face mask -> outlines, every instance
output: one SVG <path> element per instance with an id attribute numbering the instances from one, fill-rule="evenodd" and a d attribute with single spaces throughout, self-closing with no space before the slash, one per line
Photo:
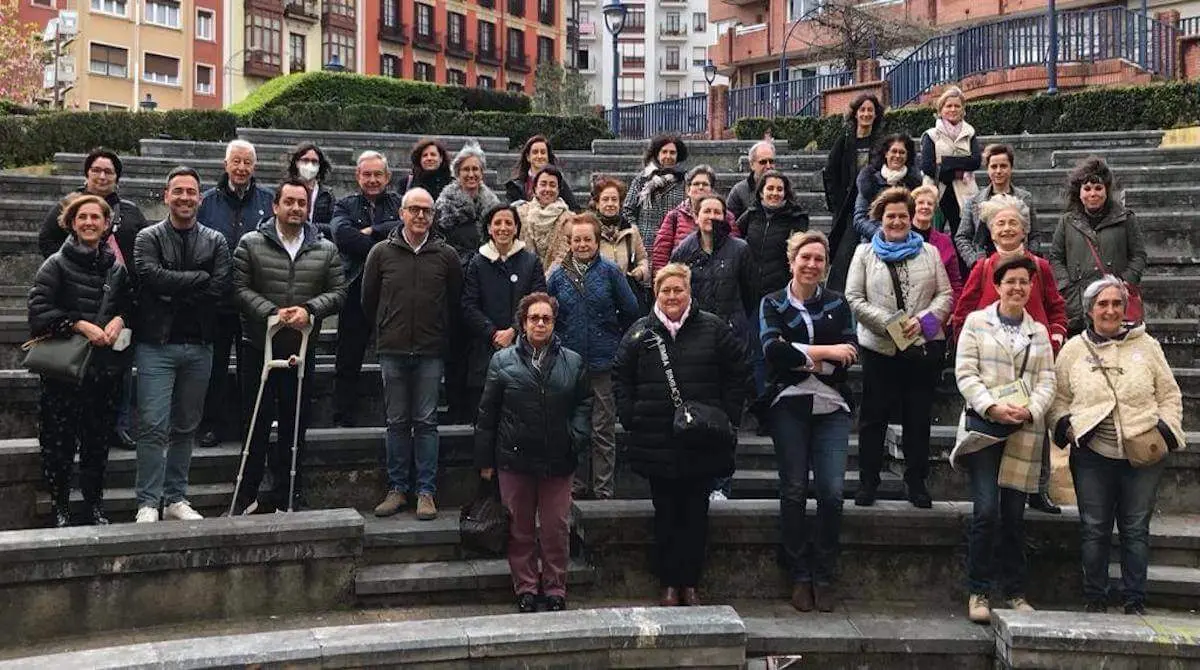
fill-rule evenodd
<path id="1" fill-rule="evenodd" d="M 317 177 L 320 168 L 319 163 L 308 161 L 302 161 L 297 163 L 297 172 L 301 179 L 308 181 L 315 179 Z"/>

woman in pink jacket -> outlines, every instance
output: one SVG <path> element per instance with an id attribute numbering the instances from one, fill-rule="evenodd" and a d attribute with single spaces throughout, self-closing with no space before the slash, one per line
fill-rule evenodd
<path id="1" fill-rule="evenodd" d="M 651 254 L 652 275 L 670 262 L 671 254 L 696 227 L 695 213 L 701 200 L 713 194 L 716 181 L 716 174 L 709 165 L 701 164 L 688 171 L 684 180 L 687 196 L 682 202 L 666 214 L 655 236 Z M 726 210 L 726 221 L 733 237 L 740 237 L 732 213 Z"/>

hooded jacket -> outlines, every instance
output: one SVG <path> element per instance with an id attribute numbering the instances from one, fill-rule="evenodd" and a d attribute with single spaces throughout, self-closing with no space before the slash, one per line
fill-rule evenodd
<path id="1" fill-rule="evenodd" d="M 148 225 L 143 214 L 134 202 L 121 198 L 116 190 L 104 198 L 114 213 L 109 234 L 115 238 L 127 264 L 132 262 L 137 233 Z M 64 199 L 53 206 L 43 221 L 38 236 L 38 247 L 43 257 L 48 257 L 60 250 L 69 237 L 69 232 L 59 224 L 58 220 L 63 208 Z M 72 194 L 83 194 L 87 192 L 85 187 L 79 187 Z"/>
<path id="2" fill-rule="evenodd" d="M 590 372 L 603 372 L 611 369 L 617 346 L 625 328 L 636 319 L 639 313 L 637 299 L 623 273 L 612 263 L 597 254 L 580 275 L 569 257 L 553 270 L 547 283 L 547 292 L 559 300 L 559 311 L 556 330 L 565 345 L 580 354 L 584 359 Z"/>
<path id="3" fill-rule="evenodd" d="M 692 269 L 691 284 L 693 307 L 710 312 L 726 320 L 739 338 L 751 338 L 750 317 L 756 312 L 759 300 L 756 291 L 757 271 L 746 241 L 731 237 L 728 225 L 723 222 L 714 227 L 712 254 L 703 252 L 698 230 L 690 234 L 672 255 L 671 261 L 687 264 Z"/>
<path id="4" fill-rule="evenodd" d="M 655 237 L 651 255 L 652 265 L 652 271 L 656 272 L 669 262 L 672 254 L 682 243 L 684 239 L 696 229 L 695 215 L 692 210 L 691 198 L 685 198 L 680 203 L 669 211 L 663 219 Z M 725 216 L 725 220 L 733 237 L 740 237 L 740 233 L 735 223 L 735 215 L 727 206 Z"/>
<path id="5" fill-rule="evenodd" d="M 787 258 L 787 243 L 792 234 L 809 230 L 809 216 L 795 201 L 788 201 L 773 212 L 760 203 L 745 212 L 738 220 L 735 228 L 741 230 L 749 248 L 756 269 L 753 296 L 757 299 L 784 286 L 791 279 L 791 271 Z"/>

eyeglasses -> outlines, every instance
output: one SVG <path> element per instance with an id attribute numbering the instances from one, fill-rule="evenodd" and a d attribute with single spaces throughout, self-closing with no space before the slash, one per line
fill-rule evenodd
<path id="1" fill-rule="evenodd" d="M 692 187 L 703 188 L 711 188 L 711 184 L 706 181 L 693 181 L 688 185 Z"/>
<path id="2" fill-rule="evenodd" d="M 92 167 L 88 171 L 89 174 L 100 176 L 113 176 L 117 173 L 113 169 Z"/>
<path id="3" fill-rule="evenodd" d="M 408 206 L 403 209 L 410 215 L 414 217 L 428 218 L 432 217 L 434 211 L 432 208 L 415 206 Z"/>
<path id="4" fill-rule="evenodd" d="M 554 321 L 554 317 L 549 315 L 529 315 L 525 318 L 530 322 L 534 323 L 547 324 L 552 324 Z"/>
<path id="5" fill-rule="evenodd" d="M 776 161 L 774 158 L 762 158 L 755 161 L 760 165 L 774 165 Z"/>

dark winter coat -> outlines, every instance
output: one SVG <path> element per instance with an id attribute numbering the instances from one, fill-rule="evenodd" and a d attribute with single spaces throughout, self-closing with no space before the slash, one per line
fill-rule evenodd
<path id="1" fill-rule="evenodd" d="M 104 198 L 113 211 L 113 218 L 110 224 L 110 235 L 114 236 L 127 264 L 133 257 L 135 240 L 138 232 L 149 224 L 136 204 L 129 200 L 123 199 L 115 191 Z M 59 225 L 58 220 L 63 208 L 63 200 L 53 206 L 43 221 L 38 236 L 38 247 L 43 257 L 47 257 L 59 251 L 69 235 L 68 231 Z M 82 187 L 73 192 L 77 194 L 86 193 L 86 189 Z"/>
<path id="2" fill-rule="evenodd" d="M 570 255 L 552 272 L 547 283 L 547 292 L 559 301 L 556 332 L 566 346 L 582 355 L 590 372 L 601 372 L 611 369 L 618 344 L 626 327 L 636 319 L 639 313 L 637 299 L 620 269 L 610 261 L 597 255 L 580 276 Z"/>
<path id="3" fill-rule="evenodd" d="M 502 260 L 491 243 L 480 246 L 479 252 L 468 265 L 465 275 L 462 303 L 463 319 L 472 339 L 468 362 L 467 387 L 482 388 L 487 372 L 488 364 L 494 352 L 492 337 L 497 331 L 513 327 L 517 306 L 522 298 L 531 293 L 546 290 L 545 274 L 538 257 L 526 248 L 522 241 L 516 240 L 508 257 Z"/>
<path id="4" fill-rule="evenodd" d="M 332 192 L 328 187 L 318 184 L 316 197 L 312 205 L 309 219 L 315 225 L 317 229 L 326 239 L 333 240 L 332 227 L 333 209 L 335 205 L 335 199 Z"/>
<path id="5" fill-rule="evenodd" d="M 457 319 L 463 284 L 462 267 L 453 249 L 429 232 L 427 239 L 417 252 L 402 235 L 402 228 L 395 228 L 386 241 L 375 246 L 368 256 L 362 275 L 362 304 L 364 313 L 376 332 L 376 351 L 381 354 L 399 354 L 441 357 L 446 354 L 446 345 L 452 322 Z"/>
<path id="6" fill-rule="evenodd" d="M 448 163 L 444 162 L 439 169 L 432 172 L 423 172 L 419 175 L 412 171 L 402 178 L 394 181 L 394 190 L 402 194 L 413 188 L 420 187 L 429 192 L 432 198 L 436 201 L 445 187 L 454 180 Z"/>
<path id="7" fill-rule="evenodd" d="M 482 183 L 473 198 L 460 188 L 458 182 L 454 181 L 445 187 L 435 203 L 436 215 L 433 233 L 456 251 L 464 267 L 479 248 L 484 238 L 481 218 L 484 213 L 500 202 L 494 192 Z"/>
<path id="8" fill-rule="evenodd" d="M 313 334 L 309 341 L 310 351 L 316 344 L 322 318 L 338 313 L 346 298 L 346 287 L 341 260 L 333 243 L 320 236 L 312 223 L 305 225 L 300 249 L 294 261 L 282 245 L 276 226 L 276 221 L 273 217 L 262 222 L 257 231 L 244 235 L 234 255 L 233 275 L 234 295 L 241 315 L 242 337 L 258 350 L 263 350 L 267 318 L 282 308 L 299 305 L 306 308 L 313 323 Z"/>
<path id="9" fill-rule="evenodd" d="M 713 251 L 710 255 L 702 250 L 698 230 L 688 236 L 672 255 L 671 261 L 687 264 L 691 269 L 691 293 L 694 307 L 710 312 L 726 320 L 745 347 L 750 345 L 751 329 L 749 320 L 757 308 L 757 271 L 747 243 L 743 240 L 731 237 L 727 226 L 720 222 L 714 229 Z"/>
<path id="10" fill-rule="evenodd" d="M 507 471 L 543 477 L 561 477 L 574 473 L 578 453 L 586 449 L 591 429 L 591 390 L 586 368 L 580 356 L 553 340 L 543 355 L 540 369 L 532 364 L 533 349 L 522 335 L 514 345 L 496 352 L 488 367 L 475 429 L 475 463 L 478 468 L 497 468 Z"/>
<path id="11" fill-rule="evenodd" d="M 256 179 L 252 176 L 244 194 L 240 198 L 230 189 L 228 174 L 222 174 L 218 181 L 217 186 L 204 191 L 197 214 L 197 219 L 200 224 L 219 232 L 225 237 L 227 248 L 231 250 L 236 249 L 237 245 L 244 234 L 254 231 L 262 220 L 273 215 L 273 191 L 258 186 Z"/>
<path id="12" fill-rule="evenodd" d="M 1087 241 L 1094 245 L 1105 266 L 1105 271 L 1135 285 L 1139 284 L 1147 266 L 1147 254 L 1143 233 L 1133 212 L 1117 202 L 1110 200 L 1110 208 L 1094 226 L 1083 214 L 1071 209 L 1064 213 L 1054 233 L 1048 259 L 1052 267 L 1059 291 L 1066 303 L 1069 326 L 1073 333 L 1087 326 L 1082 297 L 1084 289 L 1103 274 L 1097 266 Z"/>
<path id="13" fill-rule="evenodd" d="M 726 212 L 736 219 L 751 208 L 758 205 L 758 201 L 754 176 L 751 172 L 743 179 L 737 182 L 730 190 L 726 199 Z"/>
<path id="14" fill-rule="evenodd" d="M 791 277 L 791 272 L 787 259 L 787 242 L 792 234 L 809 230 L 809 215 L 794 201 L 785 203 L 775 211 L 771 211 L 760 204 L 744 213 L 738 220 L 736 225 L 743 232 L 742 236 L 746 241 L 755 266 L 753 299 L 757 300 L 787 283 Z"/>
<path id="15" fill-rule="evenodd" d="M 114 317 L 121 316 L 127 327 L 131 327 L 134 304 L 133 283 L 126 267 L 116 264 L 116 256 L 102 244 L 97 250 L 90 249 L 69 238 L 58 251 L 45 260 L 37 272 L 28 297 L 28 320 L 32 336 L 51 335 L 57 337 L 70 337 L 72 324 L 77 321 L 88 321 L 103 329 Z M 119 372 L 129 366 L 132 347 L 118 353 L 109 348 L 96 348 L 93 353 L 89 374 Z M 107 281 L 110 293 L 109 303 L 103 313 L 99 313 Z"/>
<path id="16" fill-rule="evenodd" d="M 888 185 L 879 168 L 869 165 L 860 171 L 856 181 L 857 194 L 853 217 L 853 227 L 861 242 L 869 241 L 880 228 L 880 223 L 872 219 L 870 211 L 873 201 Z M 922 185 L 923 179 L 919 172 L 910 167 L 898 186 L 902 186 L 910 191 Z"/>
<path id="17" fill-rule="evenodd" d="M 400 212 L 402 197 L 393 191 L 384 191 L 373 201 L 360 192 L 340 199 L 334 207 L 331 225 L 334 241 L 342 256 L 344 272 L 347 282 L 352 282 L 360 277 L 364 263 L 370 251 L 377 243 L 387 239 L 391 232 L 401 225 Z M 371 234 L 363 234 L 361 230 L 370 227 Z"/>
<path id="18" fill-rule="evenodd" d="M 514 178 L 504 183 L 506 199 L 511 203 L 521 200 L 527 201 L 533 199 L 529 179 Z M 571 212 L 579 212 L 580 208 L 570 185 L 564 181 L 560 185 L 560 196 Z"/>
<path id="19" fill-rule="evenodd" d="M 182 233 L 174 229 L 168 219 L 141 230 L 136 239 L 133 265 L 139 289 L 138 307 L 133 328 L 135 341 L 157 344 L 169 343 L 178 321 L 187 323 L 202 342 L 213 342 L 219 304 L 230 294 L 232 261 L 225 237 L 213 229 L 197 224 L 189 231 Z"/>
<path id="20" fill-rule="evenodd" d="M 861 168 L 859 161 L 857 129 L 851 126 L 837 138 L 832 146 L 822 173 L 825 200 L 828 211 L 835 216 L 835 221 L 839 220 L 843 214 L 849 220 L 849 214 L 854 205 L 856 192 L 856 178 Z M 873 146 L 877 135 L 872 135 L 867 146 Z"/>
<path id="21" fill-rule="evenodd" d="M 618 416 L 624 429 L 632 434 L 626 456 L 634 471 L 646 477 L 682 478 L 727 476 L 734 470 L 733 450 L 686 451 L 672 436 L 672 424 L 675 411 L 654 336 L 663 338 L 674 375 L 683 400 L 697 401 L 722 409 L 735 425 L 740 421 L 749 373 L 743 344 L 721 318 L 701 310 L 693 303 L 690 313 L 674 339 L 655 314 L 640 318 L 626 333 L 620 344 L 614 368 L 614 387 Z"/>

